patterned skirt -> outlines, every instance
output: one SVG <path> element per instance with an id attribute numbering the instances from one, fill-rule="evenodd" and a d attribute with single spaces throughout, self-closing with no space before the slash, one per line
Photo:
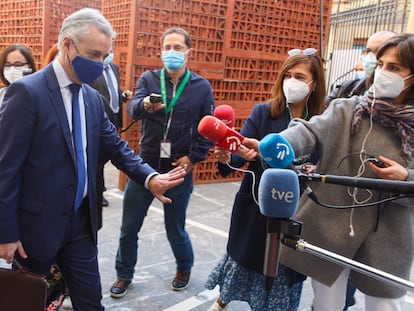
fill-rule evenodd
<path id="1" fill-rule="evenodd" d="M 239 266 L 227 253 L 219 262 L 210 274 L 204 286 L 210 290 L 214 289 L 218 284 L 220 288 L 220 299 L 225 305 L 234 300 L 244 301 L 248 303 L 252 311 L 296 311 L 299 305 L 303 282 L 306 277 L 294 271 L 283 265 L 279 264 L 278 273 L 274 280 L 273 286 L 270 291 L 265 291 L 264 286 L 265 279 L 263 275 L 251 270 Z"/>

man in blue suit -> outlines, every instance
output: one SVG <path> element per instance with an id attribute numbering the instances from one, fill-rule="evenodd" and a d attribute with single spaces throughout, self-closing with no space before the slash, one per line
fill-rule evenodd
<path id="1" fill-rule="evenodd" d="M 59 56 L 52 63 L 43 69 L 12 84 L 8 90 L 0 111 L 0 257 L 11 263 L 14 257 L 33 272 L 47 274 L 52 263 L 57 262 L 62 271 L 70 292 L 74 309 L 80 311 L 105 310 L 101 304 L 101 287 L 97 259 L 97 237 L 96 170 L 99 156 L 110 159 L 115 166 L 123 171 L 135 182 L 142 184 L 162 202 L 167 203 L 172 200 L 164 196 L 166 190 L 181 183 L 185 174 L 184 168 L 177 168 L 164 174 L 159 174 L 134 153 L 120 137 L 105 113 L 101 96 L 93 89 L 87 85 L 102 74 L 104 60 L 111 50 L 115 34 L 110 24 L 96 9 L 82 9 L 64 19 L 58 39 Z"/>

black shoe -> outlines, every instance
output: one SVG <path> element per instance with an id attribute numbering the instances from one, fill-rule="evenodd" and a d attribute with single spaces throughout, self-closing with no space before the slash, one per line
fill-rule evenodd
<path id="1" fill-rule="evenodd" d="M 171 284 L 171 288 L 176 291 L 180 291 L 185 289 L 188 287 L 190 278 L 191 270 L 185 271 L 181 271 L 177 270 L 176 274 Z"/>
<path id="2" fill-rule="evenodd" d="M 102 206 L 105 207 L 109 206 L 109 204 L 108 200 L 104 197 L 102 197 Z"/>
<path id="3" fill-rule="evenodd" d="M 131 282 L 132 281 L 122 280 L 124 279 L 119 279 L 111 286 L 110 291 L 110 293 L 111 297 L 116 298 L 120 298 L 126 295 L 127 289 Z"/>

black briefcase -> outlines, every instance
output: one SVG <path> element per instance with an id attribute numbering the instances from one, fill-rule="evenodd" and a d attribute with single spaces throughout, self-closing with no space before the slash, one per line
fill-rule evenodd
<path id="1" fill-rule="evenodd" d="M 48 284 L 45 276 L 29 272 L 28 270 L 15 261 L 15 264 L 18 269 L 14 270 L 4 268 L 0 268 L 0 310 L 5 311 L 44 311 L 46 306 Z"/>

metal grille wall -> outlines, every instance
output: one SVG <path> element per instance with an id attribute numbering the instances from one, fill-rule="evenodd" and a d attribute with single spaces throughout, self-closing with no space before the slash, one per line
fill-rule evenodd
<path id="1" fill-rule="evenodd" d="M 334 5 L 332 12 L 329 43 L 326 55 L 327 63 L 327 83 L 328 87 L 345 80 L 354 79 L 355 75 L 354 67 L 359 62 L 367 40 L 371 34 L 381 30 L 388 30 L 400 33 L 406 32 L 409 20 L 411 0 L 392 0 L 388 1 L 378 0 L 364 0 L 344 1 L 338 0 L 336 9 Z"/>

